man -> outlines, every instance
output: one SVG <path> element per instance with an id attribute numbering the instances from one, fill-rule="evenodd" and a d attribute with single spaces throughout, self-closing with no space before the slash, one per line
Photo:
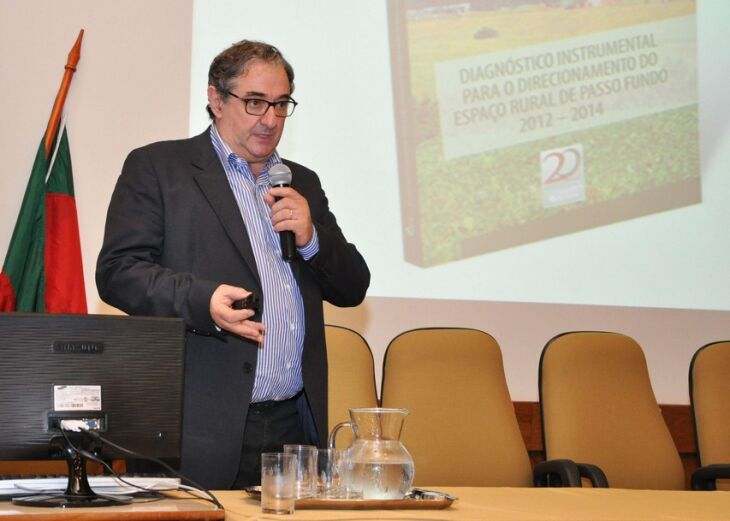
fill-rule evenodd
<path id="1" fill-rule="evenodd" d="M 133 151 L 126 160 L 109 206 L 104 241 L 97 263 L 96 281 L 100 296 L 110 304 L 130 314 L 184 317 L 188 330 L 185 369 L 181 473 L 208 488 L 221 489 L 256 484 L 260 478 L 260 452 L 280 449 L 284 443 L 316 443 L 327 438 L 327 373 L 322 300 L 341 306 L 356 306 L 363 300 L 371 277 L 363 258 L 342 234 L 315 173 L 297 163 L 283 161 L 293 171 L 291 186 L 270 187 L 268 173 L 271 166 L 282 162 L 276 150 L 287 118 L 294 109 L 292 68 L 275 47 L 261 42 L 242 41 L 225 50 L 213 60 L 209 71 L 208 110 L 214 123 L 202 134 L 192 139 L 155 143 Z M 283 261 L 279 233 L 293 232 L 298 255 L 293 262 Z M 233 305 L 252 292 L 260 298 L 260 313 Z"/>

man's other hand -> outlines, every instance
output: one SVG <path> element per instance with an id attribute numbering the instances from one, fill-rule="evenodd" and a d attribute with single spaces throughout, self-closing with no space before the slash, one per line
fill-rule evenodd
<path id="1" fill-rule="evenodd" d="M 232 308 L 233 303 L 248 296 L 251 292 L 243 288 L 222 284 L 214 292 L 210 301 L 210 314 L 213 321 L 217 326 L 226 331 L 262 344 L 264 337 L 265 327 L 262 323 L 251 320 L 255 314 L 255 310 L 249 309 L 236 310 Z"/>

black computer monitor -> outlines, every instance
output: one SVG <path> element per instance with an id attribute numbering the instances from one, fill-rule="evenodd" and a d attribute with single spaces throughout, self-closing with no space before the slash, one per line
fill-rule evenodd
<path id="1" fill-rule="evenodd" d="M 104 459 L 124 459 L 117 450 L 85 433 L 61 433 L 62 422 L 82 421 L 108 440 L 129 450 L 157 458 L 180 458 L 185 328 L 183 321 L 175 318 L 23 313 L 0 313 L 0 460 L 32 460 L 65 457 L 69 463 L 69 481 L 66 493 L 39 503 L 61 506 L 95 506 L 108 502 L 94 495 L 88 485 L 85 468 L 88 452 Z"/>

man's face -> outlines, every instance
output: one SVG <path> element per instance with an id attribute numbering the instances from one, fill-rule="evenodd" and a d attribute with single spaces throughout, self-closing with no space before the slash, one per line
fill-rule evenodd
<path id="1" fill-rule="evenodd" d="M 248 114 L 242 101 L 232 96 L 224 100 L 222 94 L 210 85 L 208 91 L 209 104 L 216 118 L 215 122 L 220 135 L 233 151 L 248 162 L 254 174 L 258 175 L 278 144 L 283 133 L 285 118 L 276 116 L 271 106 L 263 116 L 256 116 Z M 233 82 L 230 92 L 242 98 L 258 98 L 273 101 L 289 99 L 290 87 L 288 78 L 282 65 L 256 61 L 248 66 L 247 70 Z"/>

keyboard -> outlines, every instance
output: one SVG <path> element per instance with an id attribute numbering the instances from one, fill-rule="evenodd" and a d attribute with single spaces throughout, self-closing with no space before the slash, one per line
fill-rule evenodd
<path id="1" fill-rule="evenodd" d="M 68 480 L 67 476 L 36 477 L 32 476 L 24 476 L 22 477 L 0 477 L 0 499 L 7 499 L 36 492 L 62 492 L 66 490 Z M 112 476 L 95 475 L 88 477 L 90 487 L 96 492 L 102 494 L 132 494 L 141 490 L 129 485 Z M 122 476 L 125 481 L 147 490 L 176 490 L 180 484 L 180 479 L 162 476 Z"/>

